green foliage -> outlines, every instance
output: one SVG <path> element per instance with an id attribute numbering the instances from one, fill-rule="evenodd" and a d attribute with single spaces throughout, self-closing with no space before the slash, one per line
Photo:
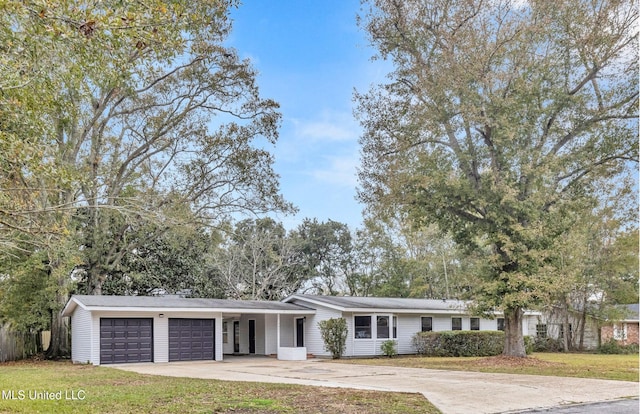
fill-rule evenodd
<path id="1" fill-rule="evenodd" d="M 531 336 L 524 336 L 524 340 L 525 350 L 526 354 L 529 355 L 533 353 L 535 348 L 535 339 Z"/>
<path id="2" fill-rule="evenodd" d="M 523 309 L 545 304 L 562 278 L 555 265 L 557 249 L 563 244 L 561 238 L 582 216 L 633 188 L 635 168 L 629 164 L 638 160 L 638 86 L 637 9 L 630 2 L 604 1 L 596 7 L 589 1 L 560 0 L 553 2 L 475 2 L 452 0 L 416 1 L 366 0 L 360 22 L 381 57 L 394 63 L 386 84 L 374 86 L 368 93 L 356 93 L 357 115 L 363 126 L 359 197 L 378 217 L 401 220 L 405 226 L 420 229 L 434 223 L 464 248 L 485 258 L 476 296 L 483 310 L 500 308 L 513 317 L 505 343 L 505 354 L 524 356 L 523 339 L 519 327 Z"/>
<path id="3" fill-rule="evenodd" d="M 211 239 L 202 231 L 189 226 L 173 227 L 163 231 L 159 231 L 154 223 L 142 222 L 129 226 L 123 235 L 132 246 L 136 246 L 122 258 L 118 266 L 105 271 L 106 276 L 102 286 L 102 293 L 110 295 L 149 295 L 165 292 L 171 294 L 181 291 L 190 291 L 201 277 L 205 270 L 204 259 L 210 247 Z M 87 290 L 86 286 L 79 286 L 80 291 Z M 150 233 L 156 236 L 149 239 Z"/>
<path id="4" fill-rule="evenodd" d="M 23 332 L 46 330 L 50 327 L 50 311 L 52 298 L 46 262 L 46 256 L 41 252 L 26 257 L 11 258 L 2 262 L 0 269 L 0 274 L 5 274 L 5 277 L 0 277 L 0 324 L 9 322 L 14 330 Z"/>
<path id="5" fill-rule="evenodd" d="M 367 251 L 363 258 L 370 275 L 371 282 L 370 295 L 385 297 L 453 298 L 467 299 L 477 283 L 478 268 L 475 256 L 467 253 L 458 247 L 448 235 L 441 233 L 434 225 L 422 228 L 411 228 L 395 220 L 383 220 L 370 216 L 365 222 L 365 230 L 359 232 Z"/>
<path id="6" fill-rule="evenodd" d="M 596 351 L 600 354 L 624 354 L 628 355 L 633 354 L 637 355 L 639 351 L 639 345 L 637 344 L 621 345 L 616 341 L 612 338 L 610 340 L 600 345 Z"/>
<path id="7" fill-rule="evenodd" d="M 383 342 L 380 346 L 381 352 L 386 356 L 390 358 L 391 358 L 397 355 L 396 342 L 395 340 L 388 340 Z"/>
<path id="8" fill-rule="evenodd" d="M 321 335 L 323 339 L 325 351 L 330 352 L 333 359 L 340 359 L 346 348 L 346 342 L 348 331 L 346 319 L 342 318 L 332 318 L 327 320 L 323 320 L 318 323 Z"/>
<path id="9" fill-rule="evenodd" d="M 268 147 L 277 141 L 280 116 L 277 103 L 260 95 L 253 66 L 225 43 L 231 29 L 229 9 L 238 5 L 237 1 L 204 0 L 195 2 L 97 2 L 85 7 L 68 0 L 41 2 L 7 0 L 0 3 L 0 149 L 0 260 L 43 252 L 48 258 L 46 288 L 38 290 L 39 301 L 54 301 L 44 308 L 51 313 L 53 353 L 57 353 L 59 313 L 73 287 L 72 271 L 83 270 L 83 293 L 146 293 L 158 288 L 174 292 L 202 272 L 202 234 L 188 235 L 188 230 L 217 224 L 229 214 L 241 212 L 259 214 L 272 211 L 291 212 L 294 207 L 282 198 Z M 11 273 L 9 281 L 19 280 Z"/>
<path id="10" fill-rule="evenodd" d="M 412 339 L 412 343 L 418 354 L 429 356 L 448 357 L 494 356 L 501 353 L 504 345 L 505 335 L 503 331 L 441 331 L 439 332 L 419 332 L 414 335 Z"/>
<path id="11" fill-rule="evenodd" d="M 304 270 L 308 278 L 312 283 L 316 293 L 332 295 L 342 293 L 342 280 L 348 282 L 353 276 L 358 277 L 357 270 L 357 263 L 352 235 L 346 224 L 331 220 L 320 222 L 316 219 L 306 219 L 298 227 L 294 233 L 306 261 Z"/>
<path id="12" fill-rule="evenodd" d="M 563 346 L 562 339 L 553 338 L 549 337 L 535 337 L 533 345 L 533 352 L 563 352 Z"/>

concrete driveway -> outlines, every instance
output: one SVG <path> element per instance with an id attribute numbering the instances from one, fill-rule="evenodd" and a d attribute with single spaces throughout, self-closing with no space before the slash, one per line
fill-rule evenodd
<path id="1" fill-rule="evenodd" d="M 490 413 L 514 412 L 572 404 L 611 400 L 632 397 L 637 398 L 639 394 L 639 384 L 634 382 L 505 374 L 496 374 L 345 364 L 336 363 L 320 360 L 298 361 L 280 361 L 266 357 L 238 357 L 227 359 L 223 362 L 210 361 L 130 364 L 113 365 L 109 367 L 146 374 L 237 381 L 265 382 L 362 389 L 384 391 L 421 393 L 445 414 Z"/>

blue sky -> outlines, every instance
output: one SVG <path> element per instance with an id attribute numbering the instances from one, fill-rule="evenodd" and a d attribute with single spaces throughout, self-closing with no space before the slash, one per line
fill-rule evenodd
<path id="1" fill-rule="evenodd" d="M 306 217 L 324 221 L 331 219 L 348 224 L 352 230 L 361 224 L 363 207 L 355 201 L 357 183 L 356 168 L 360 162 L 358 140 L 361 130 L 352 113 L 354 105 L 352 99 L 354 88 L 360 91 L 368 90 L 371 84 L 383 82 L 385 74 L 382 63 L 372 63 L 369 58 L 375 53 L 368 45 L 365 33 L 355 25 L 360 5 L 358 0 L 282 0 L 274 1 L 246 0 L 239 8 L 232 11 L 233 29 L 228 44 L 237 49 L 241 57 L 250 59 L 259 73 L 258 82 L 263 97 L 271 98 L 280 103 L 283 117 L 279 141 L 272 151 L 276 161 L 274 168 L 280 176 L 281 189 L 285 198 L 300 208 L 297 216 L 277 217 L 287 228 L 292 229 Z"/>

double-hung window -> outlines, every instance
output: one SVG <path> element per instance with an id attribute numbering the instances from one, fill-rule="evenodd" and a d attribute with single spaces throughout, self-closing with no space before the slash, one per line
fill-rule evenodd
<path id="1" fill-rule="evenodd" d="M 383 316 L 379 315 L 376 319 L 377 319 L 377 325 L 376 323 L 377 333 L 377 338 L 380 339 L 384 339 L 389 338 L 389 316 L 385 315 Z"/>
<path id="2" fill-rule="evenodd" d="M 476 318 L 472 317 L 471 319 L 470 317 L 470 330 L 480 330 L 480 318 Z"/>
<path id="3" fill-rule="evenodd" d="M 355 334 L 355 339 L 368 339 L 372 338 L 371 315 L 364 316 L 354 316 Z"/>
<path id="4" fill-rule="evenodd" d="M 614 340 L 620 341 L 628 339 L 627 338 L 627 324 L 625 323 L 623 324 L 614 324 L 613 327 L 613 336 Z"/>
<path id="5" fill-rule="evenodd" d="M 354 316 L 354 338 L 357 339 L 373 339 L 371 338 L 382 339 L 397 338 L 397 324 L 398 326 L 397 316 L 389 315 L 379 315 L 374 314 L 370 315 L 362 315 Z"/>
<path id="6" fill-rule="evenodd" d="M 424 332 L 428 332 L 433 330 L 433 326 L 432 317 L 421 317 L 421 331 Z"/>
<path id="7" fill-rule="evenodd" d="M 452 330 L 462 330 L 462 318 L 458 317 L 453 317 L 451 321 L 452 325 Z"/>
<path id="8" fill-rule="evenodd" d="M 537 324 L 536 327 L 536 336 L 539 338 L 546 338 L 547 336 L 547 325 L 545 324 Z"/>

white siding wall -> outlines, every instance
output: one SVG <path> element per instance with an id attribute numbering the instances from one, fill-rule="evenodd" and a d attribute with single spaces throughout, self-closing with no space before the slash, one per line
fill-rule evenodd
<path id="1" fill-rule="evenodd" d="M 216 361 L 223 361 L 223 343 L 222 326 L 223 318 L 221 312 L 214 313 L 215 323 L 214 342 L 215 340 L 215 355 L 214 357 Z"/>
<path id="2" fill-rule="evenodd" d="M 422 316 L 432 316 L 432 325 L 433 331 L 446 331 L 451 330 L 452 327 L 451 322 L 451 317 L 449 316 L 438 316 L 426 314 Z"/>
<path id="3" fill-rule="evenodd" d="M 256 338 L 256 354 L 262 355 L 266 355 L 265 348 L 265 343 L 264 339 L 265 331 L 265 315 L 254 315 L 256 322 L 256 330 L 255 334 Z"/>
<path id="4" fill-rule="evenodd" d="M 264 355 L 265 353 L 264 341 L 262 339 L 264 335 L 264 316 L 257 314 L 243 314 L 240 318 L 240 354 L 248 354 L 250 349 L 249 346 L 249 320 L 255 320 L 255 344 L 256 346 L 255 353 L 259 355 Z M 232 349 L 233 347 L 232 337 L 230 337 L 231 347 Z"/>
<path id="5" fill-rule="evenodd" d="M 316 313 L 312 315 L 308 315 L 305 324 L 305 345 L 308 353 L 318 356 L 325 356 L 329 357 L 332 355 L 324 350 L 324 343 L 322 339 L 318 325 L 318 321 L 334 318 L 342 317 L 341 312 L 333 309 L 309 303 L 305 301 L 297 300 L 292 303 L 294 303 L 314 309 L 316 309 Z M 352 332 L 350 327 L 348 332 Z M 349 346 L 349 341 L 347 341 L 347 346 Z M 349 320 L 347 317 L 347 321 L 349 324 Z M 282 343 L 281 346 L 285 346 Z"/>
<path id="6" fill-rule="evenodd" d="M 72 334 L 71 343 L 71 351 L 72 361 L 75 363 L 84 363 L 93 362 L 91 357 L 92 351 L 91 347 L 92 343 L 93 326 L 91 320 L 91 314 L 79 306 L 77 306 L 73 313 L 71 320 L 71 330 Z"/>
<path id="7" fill-rule="evenodd" d="M 491 330 L 496 331 L 497 329 L 497 318 L 495 319 L 487 319 L 481 318 L 480 321 L 480 330 Z"/>
<path id="8" fill-rule="evenodd" d="M 100 365 L 100 316 L 92 312 L 91 319 L 92 330 L 91 345 L 91 363 L 95 365 Z"/>
<path id="9" fill-rule="evenodd" d="M 234 350 L 233 349 L 233 325 L 234 319 L 224 319 L 224 323 L 225 321 L 227 325 L 227 343 L 223 343 L 222 348 L 223 353 L 226 354 L 232 354 Z M 223 331 L 222 330 L 222 325 L 221 328 L 221 336 Z"/>
<path id="10" fill-rule="evenodd" d="M 295 347 L 294 336 L 295 327 L 294 322 L 294 317 L 291 315 L 280 315 L 280 347 Z"/>
<path id="11" fill-rule="evenodd" d="M 397 344 L 397 352 L 400 354 L 412 354 L 416 352 L 412 344 L 412 338 L 416 333 L 421 331 L 421 315 L 398 315 Z"/>
<path id="12" fill-rule="evenodd" d="M 248 320 L 255 318 L 251 315 L 241 315 L 240 319 L 239 332 L 240 337 L 239 340 L 239 346 L 240 344 L 239 350 L 241 354 L 248 354 L 249 350 L 248 331 L 249 333 L 248 324 Z"/>
<path id="13" fill-rule="evenodd" d="M 523 316 L 523 322 L 522 326 L 523 330 L 523 335 L 525 336 L 529 335 L 530 336 L 536 336 L 536 326 L 538 323 L 542 323 L 544 322 L 539 322 L 539 320 L 538 316 L 530 315 L 527 315 Z"/>
<path id="14" fill-rule="evenodd" d="M 273 355 L 277 354 L 277 315 L 273 314 L 266 314 L 265 317 L 265 335 L 264 337 L 265 355 Z"/>
<path id="15" fill-rule="evenodd" d="M 153 350 L 154 356 L 153 361 L 160 363 L 169 361 L 169 335 L 168 331 L 169 327 L 169 318 L 176 316 L 165 314 L 163 318 L 161 318 L 156 314 L 154 314 L 153 329 Z"/>

